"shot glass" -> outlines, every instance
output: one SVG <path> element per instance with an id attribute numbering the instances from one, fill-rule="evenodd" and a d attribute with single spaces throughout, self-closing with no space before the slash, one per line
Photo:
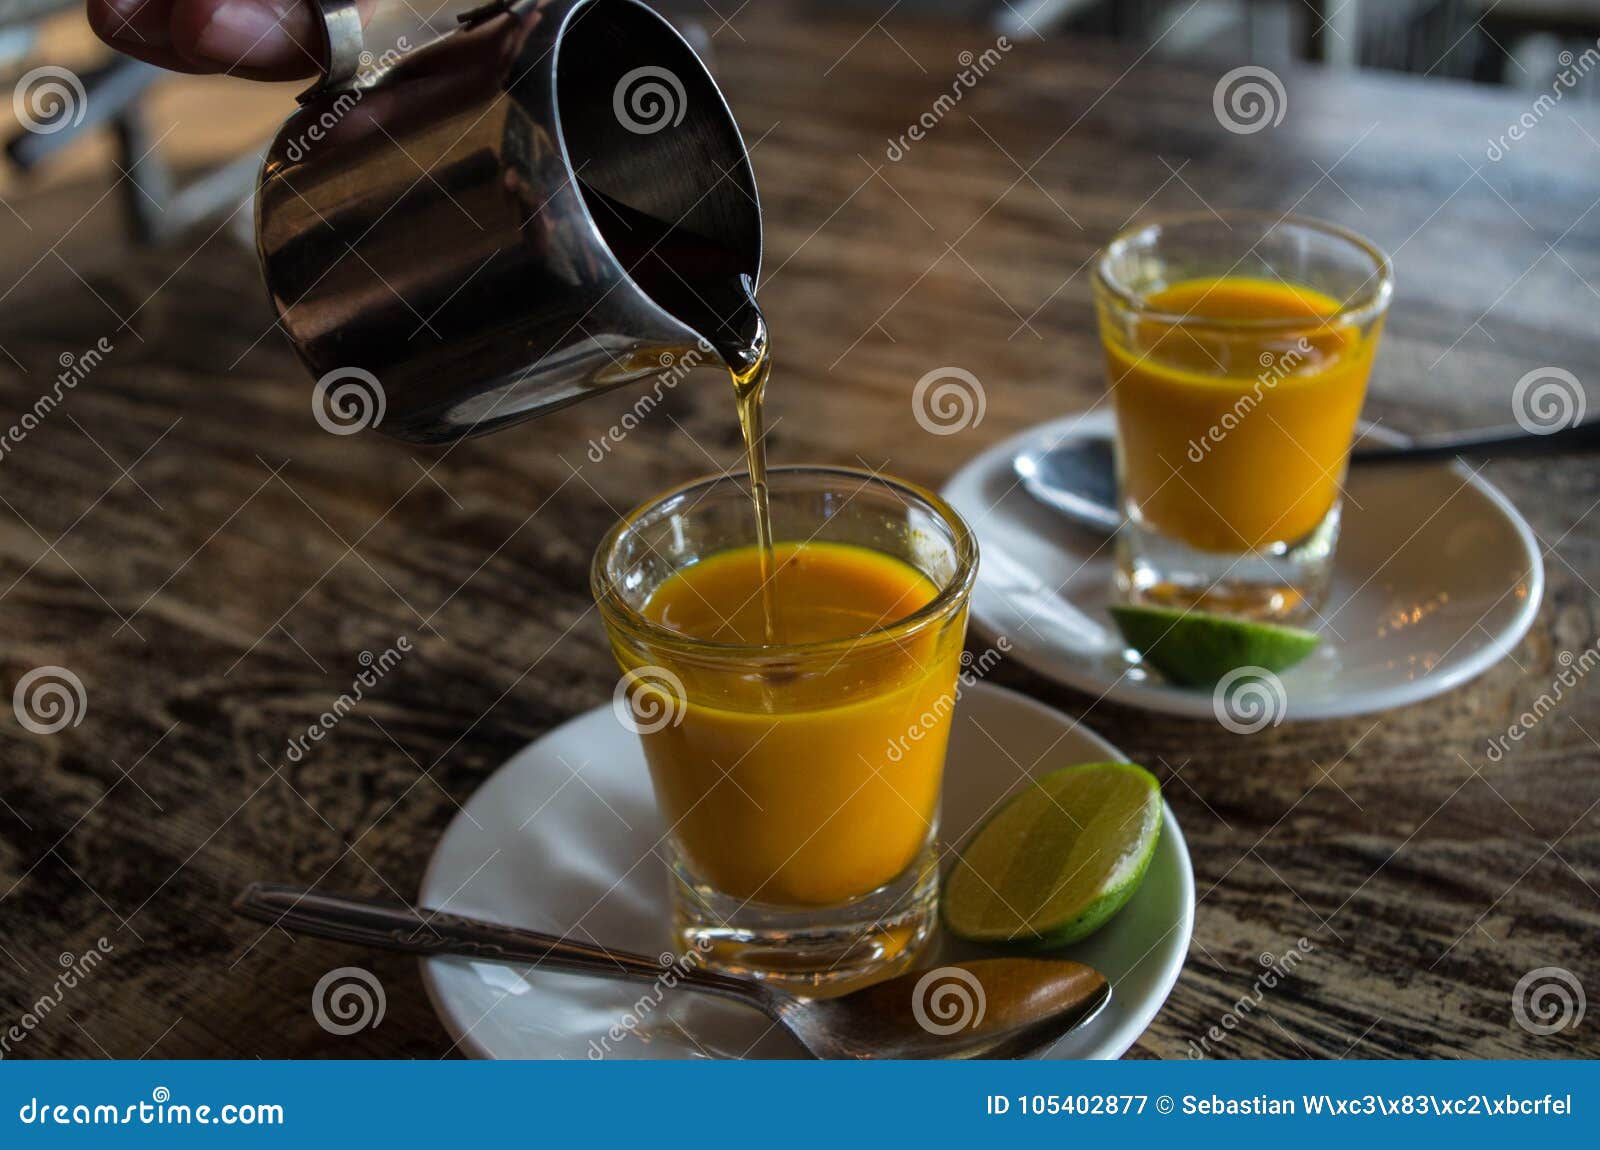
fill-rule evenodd
<path id="1" fill-rule="evenodd" d="M 1390 259 L 1373 244 L 1342 228 L 1304 218 L 1245 212 L 1174 217 L 1139 223 L 1111 240 L 1097 262 L 1094 291 L 1117 425 L 1117 468 L 1126 524 L 1117 539 L 1119 585 L 1130 600 L 1266 619 L 1297 620 L 1313 614 L 1325 596 L 1337 537 L 1348 456 L 1392 289 Z"/>
<path id="2" fill-rule="evenodd" d="M 691 565 L 754 542 L 750 491 L 741 477 L 712 477 L 669 492 L 628 515 L 604 538 L 593 561 L 592 588 L 623 676 L 615 698 L 619 720 L 639 733 L 665 828 L 659 848 L 668 864 L 677 943 L 717 968 L 771 980 L 809 994 L 833 994 L 908 966 L 934 928 L 938 886 L 934 847 L 945 756 L 977 555 L 976 540 L 954 511 L 935 495 L 903 482 L 843 467 L 782 467 L 768 471 L 770 514 L 779 551 L 787 544 L 844 544 L 891 557 L 923 574 L 935 589 L 932 599 L 910 614 L 848 637 L 791 645 L 740 645 L 692 637 L 653 620 L 644 607 L 662 584 Z"/>

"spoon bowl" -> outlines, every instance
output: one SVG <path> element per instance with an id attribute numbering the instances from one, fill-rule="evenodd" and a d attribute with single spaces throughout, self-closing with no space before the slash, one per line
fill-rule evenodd
<path id="1" fill-rule="evenodd" d="M 1086 965 L 1065 960 L 1025 958 L 996 958 L 972 960 L 903 974 L 832 999 L 812 1000 L 782 996 L 776 1015 L 811 1053 L 820 1058 L 898 1058 L 903 1059 L 1017 1057 L 1046 1046 L 1094 1017 L 1110 1001 L 1111 989 L 1103 975 Z"/>
<path id="2" fill-rule="evenodd" d="M 1022 487 L 1034 498 L 1086 527 L 1109 534 L 1117 530 L 1122 521 L 1115 460 L 1114 442 L 1110 435 L 1086 433 L 1071 436 L 1047 448 L 1031 445 L 1014 456 L 1013 467 Z"/>

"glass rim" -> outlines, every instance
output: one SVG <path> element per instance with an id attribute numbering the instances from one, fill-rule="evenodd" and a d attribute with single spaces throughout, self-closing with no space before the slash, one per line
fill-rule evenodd
<path id="1" fill-rule="evenodd" d="M 1392 263 L 1386 252 L 1355 231 L 1310 216 L 1255 210 L 1229 210 L 1220 212 L 1190 212 L 1156 215 L 1126 226 L 1111 238 L 1095 259 L 1094 285 L 1139 318 L 1172 327 L 1213 331 L 1292 331 L 1335 324 L 1362 325 L 1384 314 L 1392 297 L 1394 282 Z M 1118 281 L 1109 268 L 1110 261 L 1149 233 L 1186 227 L 1197 223 L 1217 224 L 1268 223 L 1267 231 L 1286 225 L 1311 231 L 1341 241 L 1365 255 L 1374 266 L 1366 281 L 1353 299 L 1342 301 L 1338 313 L 1311 321 L 1306 317 L 1236 319 L 1163 312 L 1149 307 L 1141 295 Z"/>
<path id="2" fill-rule="evenodd" d="M 624 601 L 618 588 L 606 572 L 607 561 L 622 540 L 639 521 L 666 504 L 689 493 L 726 483 L 739 484 L 742 475 L 729 472 L 693 479 L 635 506 L 609 529 L 597 547 L 591 565 L 591 593 L 605 621 L 637 639 L 685 653 L 727 657 L 805 657 L 851 651 L 867 641 L 875 645 L 909 638 L 938 623 L 968 598 L 976 577 L 978 557 L 976 538 L 962 517 L 942 497 L 916 484 L 862 468 L 842 466 L 798 464 L 768 468 L 769 492 L 780 480 L 811 477 L 855 482 L 858 491 L 871 483 L 887 489 L 908 503 L 921 503 L 951 530 L 956 554 L 956 570 L 946 585 L 923 607 L 895 621 L 848 637 L 794 644 L 752 644 L 720 642 L 692 637 L 650 620 Z"/>

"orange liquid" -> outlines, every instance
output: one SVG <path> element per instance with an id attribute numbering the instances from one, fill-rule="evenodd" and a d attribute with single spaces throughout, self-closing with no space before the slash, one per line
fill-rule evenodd
<path id="1" fill-rule="evenodd" d="M 1362 329 L 1336 322 L 1339 302 L 1311 289 L 1242 276 L 1182 281 L 1146 298 L 1150 310 L 1227 321 L 1303 319 L 1304 326 L 1262 332 L 1244 326 L 1207 328 L 1140 321 L 1131 333 L 1102 316 L 1126 495 L 1143 523 L 1207 552 L 1241 552 L 1299 540 L 1312 531 L 1334 505 L 1377 344 L 1381 321 Z"/>
<path id="2" fill-rule="evenodd" d="M 753 659 L 741 673 L 666 660 L 694 702 L 682 703 L 681 721 L 641 735 L 658 802 L 698 875 L 722 892 L 756 902 L 789 906 L 837 905 L 881 887 L 905 870 L 929 839 L 937 809 L 964 619 L 902 640 L 847 642 L 822 657 Z M 903 618 L 935 599 L 937 587 L 921 573 L 891 556 L 848 544 L 788 543 L 775 546 L 770 623 L 776 644 L 845 641 Z M 675 574 L 657 589 L 643 608 L 647 617 L 684 634 L 715 642 L 762 644 L 769 621 L 761 603 L 761 551 L 753 545 L 716 554 Z"/>

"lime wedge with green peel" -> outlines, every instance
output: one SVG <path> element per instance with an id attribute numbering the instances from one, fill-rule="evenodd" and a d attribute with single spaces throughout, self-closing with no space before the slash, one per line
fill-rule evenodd
<path id="1" fill-rule="evenodd" d="M 1160 671 L 1169 680 L 1182 686 L 1210 686 L 1238 667 L 1251 667 L 1279 673 L 1306 658 L 1321 642 L 1317 635 L 1294 627 L 1237 619 L 1195 611 L 1149 606 L 1114 606 L 1109 609 L 1128 646 L 1137 651 L 1144 662 Z"/>
<path id="2" fill-rule="evenodd" d="M 1100 763 L 1066 767 L 1038 778 L 1012 798 L 969 838 L 946 880 L 941 904 L 944 924 L 952 934 L 971 941 L 1039 947 L 1060 946 L 1081 940 L 1100 928 L 1127 903 L 1141 883 L 1159 838 L 1162 805 L 1158 781 L 1142 767 L 1124 763 Z"/>

